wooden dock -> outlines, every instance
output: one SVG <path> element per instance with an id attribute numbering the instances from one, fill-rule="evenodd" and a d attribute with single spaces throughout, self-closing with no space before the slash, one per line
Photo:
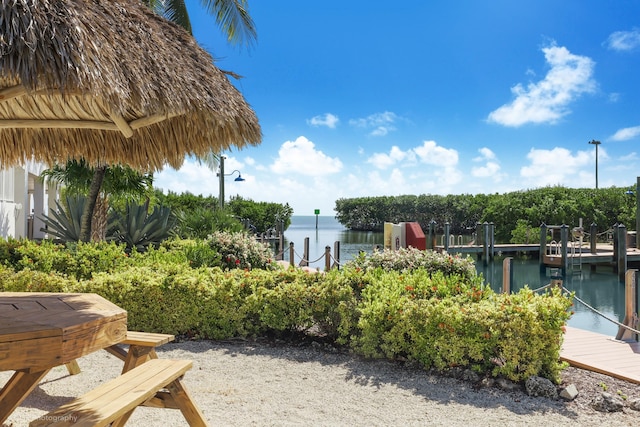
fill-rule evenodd
<path id="1" fill-rule="evenodd" d="M 614 257 L 613 246 L 608 244 L 598 244 L 597 249 L 595 254 L 588 251 L 588 248 L 584 247 L 580 250 L 576 249 L 573 254 L 570 245 L 568 256 L 570 265 L 580 262 L 584 264 L 613 264 L 615 261 Z M 496 244 L 493 248 L 495 254 L 504 255 L 512 255 L 516 253 L 522 253 L 539 254 L 540 248 L 540 244 Z M 483 256 L 484 247 L 476 245 L 453 245 L 449 247 L 448 252 L 469 255 L 473 254 Z M 640 250 L 635 248 L 627 248 L 627 262 L 640 262 Z M 444 251 L 444 246 L 438 245 L 435 250 Z"/>
<path id="2" fill-rule="evenodd" d="M 616 340 L 612 337 L 572 327 L 567 327 L 560 355 L 561 360 L 568 362 L 572 366 L 600 373 L 634 383 L 640 384 L 640 343 L 635 341 L 628 342 Z"/>

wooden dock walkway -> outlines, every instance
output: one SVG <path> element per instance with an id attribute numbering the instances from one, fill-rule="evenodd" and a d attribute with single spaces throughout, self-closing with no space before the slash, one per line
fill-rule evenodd
<path id="1" fill-rule="evenodd" d="M 584 264 L 613 264 L 615 261 L 613 254 L 613 246 L 608 244 L 597 244 L 597 254 L 590 253 L 587 247 L 583 247 L 572 254 L 570 245 L 568 255 L 569 263 L 577 263 L 579 261 Z M 540 244 L 495 244 L 493 253 L 498 254 L 512 255 L 515 253 L 533 253 L 537 255 L 540 250 Z M 484 246 L 472 245 L 450 245 L 448 252 L 469 255 L 473 254 L 482 255 L 484 250 Z M 627 262 L 640 262 L 640 249 L 632 248 L 627 248 Z M 437 245 L 435 250 L 444 251 L 444 246 Z"/>
<path id="2" fill-rule="evenodd" d="M 604 374 L 640 385 L 640 343 L 633 341 L 629 342 L 616 340 L 609 336 L 567 326 L 560 355 L 561 360 L 568 362 L 572 366 Z"/>

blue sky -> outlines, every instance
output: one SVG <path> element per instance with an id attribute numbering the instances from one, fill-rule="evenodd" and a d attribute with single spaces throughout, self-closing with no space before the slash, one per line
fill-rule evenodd
<path id="1" fill-rule="evenodd" d="M 229 46 L 214 22 L 194 0 L 187 0 L 197 41 L 212 54 L 218 67 L 244 76 L 233 82 L 256 112 L 263 131 L 262 145 L 226 152 L 225 171 L 239 170 L 246 181 L 236 183 L 231 175 L 224 180 L 226 197 L 237 195 L 257 201 L 290 203 L 296 215 L 312 215 L 316 208 L 324 215 L 334 215 L 335 199 L 384 195 L 501 193 L 552 185 L 595 187 L 595 147 L 587 142 L 598 139 L 598 187 L 633 185 L 640 174 L 640 160 L 637 149 L 640 138 L 640 2 L 620 0 L 456 1 L 407 0 L 393 4 L 375 0 L 325 1 L 249 0 L 249 11 L 257 26 L 258 42 L 250 49 Z M 156 175 L 155 186 L 164 190 L 218 196 L 218 181 L 215 173 L 189 158 L 180 170 L 166 169 Z"/>

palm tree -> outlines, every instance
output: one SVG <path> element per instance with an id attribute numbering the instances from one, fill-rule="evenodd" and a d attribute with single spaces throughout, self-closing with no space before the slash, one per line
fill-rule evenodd
<path id="1" fill-rule="evenodd" d="M 227 37 L 227 42 L 233 45 L 250 45 L 256 40 L 257 36 L 255 25 L 248 12 L 248 4 L 247 0 L 200 0 L 201 5 L 206 9 L 209 14 L 215 17 L 216 22 Z M 181 26 L 192 34 L 191 24 L 184 0 L 143 0 L 146 4 L 160 15 Z"/>
<path id="2" fill-rule="evenodd" d="M 117 165 L 104 169 L 104 177 L 93 208 L 88 214 L 85 208 L 81 223 L 81 235 L 84 227 L 88 227 L 90 233 L 89 238 L 95 241 L 104 240 L 106 228 L 107 211 L 109 205 L 108 196 L 112 195 L 118 200 L 131 200 L 147 196 L 152 192 L 153 175 L 149 173 L 143 174 L 129 167 Z M 46 177 L 65 186 L 69 195 L 86 195 L 89 191 L 94 180 L 96 168 L 90 167 L 84 159 L 78 160 L 73 159 L 67 162 L 65 166 L 55 165 L 41 173 L 42 178 Z M 85 224 L 85 216 L 91 215 L 91 220 L 89 224 Z"/>
<path id="3" fill-rule="evenodd" d="M 202 5 L 213 18 L 227 36 L 227 42 L 233 45 L 243 44 L 250 45 L 256 40 L 257 36 L 255 26 L 247 10 L 247 0 L 201 0 Z M 93 212 L 95 211 L 98 198 L 108 168 L 107 164 L 95 167 L 89 189 L 82 220 L 80 236 L 80 241 L 89 241 L 91 235 Z M 148 6 L 160 15 L 181 26 L 191 33 L 192 31 L 187 9 L 184 0 L 143 0 Z"/>

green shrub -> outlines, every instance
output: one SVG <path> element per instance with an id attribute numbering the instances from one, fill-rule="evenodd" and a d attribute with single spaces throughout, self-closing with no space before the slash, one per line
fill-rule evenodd
<path id="1" fill-rule="evenodd" d="M 373 262 L 350 263 L 343 269 L 320 274 L 308 273 L 296 268 L 265 270 L 247 268 L 257 264 L 249 255 L 244 268 L 200 266 L 217 260 L 218 253 L 210 242 L 170 240 L 144 253 L 132 252 L 129 257 L 119 245 L 92 243 L 68 245 L 27 242 L 7 247 L 5 260 L 19 257 L 14 266 L 0 264 L 0 291 L 96 292 L 128 311 L 129 329 L 169 333 L 198 338 L 223 339 L 236 336 L 260 336 L 264 334 L 314 331 L 367 357 L 408 358 L 427 368 L 445 370 L 455 367 L 468 367 L 484 375 L 502 376 L 518 382 L 536 374 L 557 381 L 563 365 L 559 361 L 563 328 L 570 315 L 571 298 L 555 290 L 539 296 L 526 288 L 513 295 L 494 294 L 478 276 L 469 274 L 464 261 L 446 256 L 420 258 L 411 252 L 395 262 L 384 259 Z M 217 241 L 223 247 L 242 254 L 250 243 L 227 234 Z"/>
<path id="2" fill-rule="evenodd" d="M 0 237 L 0 265 L 11 266 L 15 266 L 20 256 L 16 253 L 16 249 L 23 244 L 23 240 L 18 240 L 11 238 L 5 239 Z"/>
<path id="3" fill-rule="evenodd" d="M 47 273 L 54 272 L 80 279 L 89 279 L 93 273 L 113 271 L 126 263 L 126 254 L 123 247 L 112 243 L 101 242 L 97 243 L 69 242 L 65 244 L 58 243 L 48 240 L 37 242 L 25 239 L 11 249 L 13 253 L 10 257 L 12 263 L 11 266 L 17 270 L 28 269 Z"/>
<path id="4" fill-rule="evenodd" d="M 44 273 L 27 269 L 16 272 L 6 267 L 0 267 L 0 291 L 7 292 L 79 292 L 78 283 L 75 279 L 62 276 L 55 273 Z"/>

